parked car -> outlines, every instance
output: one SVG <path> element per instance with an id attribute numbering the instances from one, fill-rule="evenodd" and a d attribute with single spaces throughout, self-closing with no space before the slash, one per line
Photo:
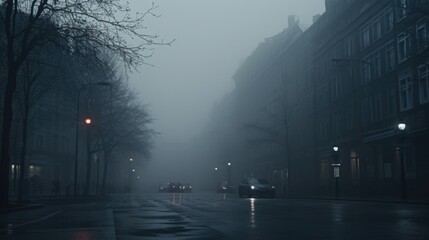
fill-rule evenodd
<path id="1" fill-rule="evenodd" d="M 233 185 L 232 185 L 227 181 L 224 182 L 219 184 L 217 191 L 220 193 L 232 193 L 234 192 L 234 188 Z"/>
<path id="2" fill-rule="evenodd" d="M 267 180 L 258 178 L 245 178 L 239 185 L 239 197 L 248 196 L 246 197 L 261 196 L 275 197 L 275 187 L 268 182 Z"/>

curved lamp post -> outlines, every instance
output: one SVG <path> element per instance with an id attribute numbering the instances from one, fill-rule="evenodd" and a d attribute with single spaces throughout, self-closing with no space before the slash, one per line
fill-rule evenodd
<path id="1" fill-rule="evenodd" d="M 112 84 L 108 82 L 93 82 L 95 83 L 90 83 L 84 84 L 79 88 L 77 100 L 76 120 L 75 135 L 75 161 L 74 184 L 74 196 L 77 197 L 77 180 L 78 162 L 78 151 L 79 125 L 79 119 L 80 101 L 80 97 L 82 92 L 86 87 L 95 85 L 104 86 L 109 86 Z"/>
<path id="2" fill-rule="evenodd" d="M 339 160 L 339 155 L 338 150 L 339 152 L 339 147 L 337 146 L 335 146 L 332 148 L 333 152 L 333 161 L 332 165 L 333 169 L 335 186 L 335 194 L 336 198 L 339 198 L 340 194 L 340 186 L 339 182 L 340 174 L 340 167 L 341 165 L 338 160 Z"/>
<path id="3" fill-rule="evenodd" d="M 399 147 L 400 167 L 400 173 L 401 187 L 400 185 L 401 191 L 401 197 L 402 201 L 406 201 L 407 199 L 406 183 L 405 176 L 405 164 L 403 147 L 404 141 L 404 136 L 406 128 L 407 127 L 405 123 L 402 122 L 397 125 L 397 129 L 399 130 Z"/>

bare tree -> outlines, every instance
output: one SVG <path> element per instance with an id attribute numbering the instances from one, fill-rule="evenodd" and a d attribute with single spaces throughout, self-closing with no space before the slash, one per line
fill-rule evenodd
<path id="1" fill-rule="evenodd" d="M 285 96 L 281 96 L 283 97 L 278 97 L 273 100 L 272 103 L 275 107 L 272 109 L 262 108 L 261 110 L 266 117 L 267 121 L 262 122 L 257 122 L 247 123 L 243 124 L 244 129 L 252 135 L 247 139 L 247 144 L 251 147 L 267 145 L 279 145 L 283 150 L 284 158 L 288 168 L 287 175 L 287 183 L 289 191 L 291 187 L 290 167 L 291 167 L 289 142 L 288 119 L 289 112 L 285 101 Z"/>
<path id="2" fill-rule="evenodd" d="M 77 55 L 91 53 L 96 59 L 101 49 L 107 49 L 119 57 L 128 68 L 135 68 L 141 64 L 145 64 L 147 59 L 152 55 L 152 45 L 168 45 L 172 42 L 165 43 L 159 40 L 157 35 L 148 34 L 144 22 L 145 16 L 156 16 L 153 12 L 157 6 L 153 5 L 144 13 L 132 14 L 127 2 L 115 1 L 71 0 L 67 1 L 49 0 L 1 0 L 0 5 L 0 29 L 6 37 L 0 43 L 6 51 L 7 72 L 3 98 L 3 113 L 1 137 L 0 170 L 0 209 L 9 206 L 9 178 L 11 125 L 13 120 L 13 97 L 16 90 L 18 73 L 24 62 L 37 46 L 53 43 L 57 46 L 65 49 L 71 54 Z M 136 44 L 132 45 L 130 39 L 134 39 Z"/>

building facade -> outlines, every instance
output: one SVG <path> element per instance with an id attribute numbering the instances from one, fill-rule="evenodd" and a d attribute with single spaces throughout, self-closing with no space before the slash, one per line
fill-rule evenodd
<path id="1" fill-rule="evenodd" d="M 283 188 L 291 192 L 324 195 L 333 195 L 336 191 L 340 196 L 363 197 L 381 197 L 406 200 L 411 199 L 428 201 L 429 167 L 427 141 L 429 137 L 429 1 L 393 0 L 325 0 L 326 10 L 321 16 L 316 16 L 311 27 L 304 30 L 290 20 L 288 29 L 261 44 L 238 70 L 234 77 L 237 86 L 231 94 L 235 96 L 235 120 L 240 123 L 255 122 L 253 128 L 263 129 L 284 137 L 281 145 L 272 137 L 270 142 L 248 128 L 242 138 L 243 142 L 259 137 L 258 146 L 240 150 L 245 175 L 256 175 L 277 181 L 276 173 L 280 173 Z M 405 131 L 398 128 L 398 123 L 406 123 Z M 275 102 L 280 102 L 281 107 L 276 109 Z M 334 146 L 338 147 L 338 152 L 333 151 Z M 282 124 L 274 122 L 280 118 Z M 338 171 L 332 166 L 340 166 Z M 334 187 L 338 180 L 338 188 Z"/>

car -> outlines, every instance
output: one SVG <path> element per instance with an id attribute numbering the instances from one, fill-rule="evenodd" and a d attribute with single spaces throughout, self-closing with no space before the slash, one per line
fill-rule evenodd
<path id="1" fill-rule="evenodd" d="M 189 184 L 185 184 L 181 185 L 181 192 L 185 192 L 189 193 L 192 192 L 192 186 Z"/>
<path id="2" fill-rule="evenodd" d="M 159 187 L 159 192 L 168 192 L 173 193 L 182 191 L 181 190 L 181 185 L 180 183 L 168 182 L 170 183 L 162 184 Z"/>
<path id="3" fill-rule="evenodd" d="M 161 192 L 168 192 L 169 190 L 169 183 L 165 184 L 160 184 L 159 187 L 158 191 Z"/>
<path id="4" fill-rule="evenodd" d="M 227 181 L 224 182 L 219 184 L 217 191 L 217 192 L 222 193 L 230 193 L 234 192 L 234 188 L 233 185 L 232 185 Z"/>
<path id="5" fill-rule="evenodd" d="M 248 197 L 260 196 L 275 197 L 276 191 L 274 186 L 270 184 L 269 183 L 268 181 L 264 179 L 251 177 L 252 178 L 245 178 L 239 185 L 239 197 L 247 196 Z"/>
<path id="6" fill-rule="evenodd" d="M 181 192 L 182 185 L 180 183 L 176 183 L 172 182 L 173 183 L 169 183 L 168 186 L 168 192 L 173 193 L 177 193 Z"/>
<path id="7" fill-rule="evenodd" d="M 189 184 L 182 184 L 178 182 L 172 182 L 165 184 L 161 184 L 159 187 L 159 192 L 177 193 L 188 192 L 186 193 L 192 192 L 192 186 Z"/>

